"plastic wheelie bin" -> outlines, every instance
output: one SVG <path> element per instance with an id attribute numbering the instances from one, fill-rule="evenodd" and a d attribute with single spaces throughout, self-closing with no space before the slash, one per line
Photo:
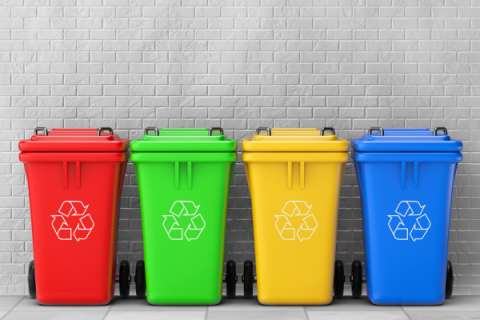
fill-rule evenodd
<path id="1" fill-rule="evenodd" d="M 237 155 L 237 140 L 226 138 L 222 128 L 198 129 L 165 129 L 147 128 L 142 138 L 131 142 L 131 159 L 135 167 L 140 195 L 144 252 L 144 261 L 137 262 L 137 276 L 135 277 L 137 292 L 142 297 L 146 286 L 146 296 L 149 303 L 159 305 L 211 305 L 220 303 L 222 296 L 223 261 L 226 218 L 228 195 Z"/>
<path id="2" fill-rule="evenodd" d="M 117 238 L 120 198 L 127 160 L 127 151 L 129 140 L 120 138 L 111 128 L 89 129 L 56 129 L 36 128 L 32 137 L 19 143 L 20 159 L 24 164 L 28 184 L 32 226 L 34 262 L 30 262 L 28 279 L 30 295 L 43 305 L 99 305 L 109 303 L 114 295 L 117 246 Z"/>
<path id="3" fill-rule="evenodd" d="M 445 298 L 451 295 L 453 286 L 453 273 L 451 262 L 447 262 L 452 194 L 457 165 L 462 159 L 462 142 L 449 138 L 446 128 L 424 129 L 385 129 L 376 127 L 371 129 L 360 139 L 353 139 L 351 145 L 361 196 L 367 289 L 368 298 L 376 305 L 434 305 L 441 304 Z M 362 287 L 362 265 L 358 260 L 352 264 L 352 294 L 357 297 L 361 295 Z"/>
<path id="4" fill-rule="evenodd" d="M 348 141 L 336 138 L 334 128 L 312 129 L 280 129 L 258 128 L 253 138 L 243 140 L 242 145 L 244 151 L 243 156 L 252 201 L 258 296 L 260 303 L 269 305 L 288 304 L 327 304 L 332 301 L 334 285 L 336 296 L 342 296 L 344 283 L 343 264 L 339 261 L 335 262 L 337 223 L 339 198 L 345 167 L 348 160 Z"/>

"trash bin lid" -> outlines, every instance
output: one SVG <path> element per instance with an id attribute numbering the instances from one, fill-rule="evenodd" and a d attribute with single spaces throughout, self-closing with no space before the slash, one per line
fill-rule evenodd
<path id="1" fill-rule="evenodd" d="M 243 139 L 242 146 L 244 151 L 271 152 L 331 152 L 348 151 L 348 141 L 336 137 L 334 128 L 326 127 L 320 130 L 315 128 L 292 129 L 276 128 L 261 127 L 256 129 L 256 134 L 250 139 Z"/>
<path id="2" fill-rule="evenodd" d="M 20 141 L 19 146 L 20 151 L 29 152 L 38 152 L 42 151 L 51 152 L 121 152 L 126 150 L 129 143 L 129 139 L 122 139 L 108 127 L 104 127 L 96 129 L 79 129 L 72 128 L 67 129 L 55 128 L 49 131 L 43 127 L 38 127 L 34 129 L 34 134 L 30 139 Z"/>
<path id="3" fill-rule="evenodd" d="M 148 127 L 145 131 L 144 136 L 140 139 L 133 140 L 130 145 L 132 152 L 235 152 L 237 148 L 237 139 L 229 139 L 225 136 L 222 128 L 218 127 L 197 129 L 199 128 L 191 129 L 186 128 L 184 129 L 164 128 L 160 130 L 154 127 Z"/>
<path id="4" fill-rule="evenodd" d="M 416 152 L 424 152 L 428 151 L 443 152 L 458 152 L 462 150 L 463 146 L 461 141 L 451 139 L 446 128 L 440 127 L 431 130 L 427 128 L 415 129 L 395 129 L 376 127 L 371 127 L 365 135 L 360 139 L 351 139 L 351 145 L 353 150 L 358 151 L 377 152 L 381 151 L 385 152 L 392 151 L 399 152 L 403 151 Z"/>

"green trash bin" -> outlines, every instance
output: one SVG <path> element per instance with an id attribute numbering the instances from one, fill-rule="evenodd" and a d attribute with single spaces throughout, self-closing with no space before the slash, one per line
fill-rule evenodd
<path id="1" fill-rule="evenodd" d="M 226 219 L 228 196 L 236 160 L 237 140 L 227 139 L 222 128 L 198 129 L 159 129 L 148 127 L 141 139 L 133 140 L 130 145 L 132 151 L 131 160 L 134 164 L 139 186 L 142 222 L 144 253 L 144 262 L 137 262 L 136 279 L 137 295 L 141 296 L 145 283 L 147 300 L 150 304 L 161 305 L 211 305 L 218 304 L 222 297 L 223 262 Z"/>

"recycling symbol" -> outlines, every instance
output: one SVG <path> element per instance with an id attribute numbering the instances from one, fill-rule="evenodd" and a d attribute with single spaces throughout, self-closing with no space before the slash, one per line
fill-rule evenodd
<path id="1" fill-rule="evenodd" d="M 314 215 L 309 213 L 313 205 L 308 206 L 305 201 L 287 201 L 282 211 L 286 215 L 275 215 L 276 219 L 275 225 L 282 239 L 287 240 L 295 240 L 297 238 L 301 241 L 310 239 L 318 225 Z M 301 218 L 301 223 L 297 231 L 292 225 L 288 217 L 292 218 L 297 217 Z"/>
<path id="2" fill-rule="evenodd" d="M 431 226 L 431 222 L 426 214 L 422 214 L 426 206 L 426 205 L 421 206 L 421 204 L 417 201 L 401 201 L 398 205 L 395 211 L 398 215 L 387 215 L 390 219 L 388 223 L 390 229 L 393 235 L 396 240 L 408 240 L 410 234 L 410 237 L 413 241 L 422 240 L 425 236 Z M 402 217 L 406 220 L 413 220 L 413 226 L 409 233 L 409 228 L 404 223 L 401 217 Z"/>
<path id="3" fill-rule="evenodd" d="M 175 201 L 170 210 L 171 215 L 163 215 L 164 219 L 163 225 L 168 235 L 171 240 L 183 240 L 185 238 L 189 241 L 198 239 L 206 225 L 205 221 L 200 213 L 197 214 L 200 205 L 196 206 L 193 201 Z M 176 219 L 181 217 L 185 217 L 190 218 L 187 228 L 184 230 Z"/>
<path id="4" fill-rule="evenodd" d="M 76 241 L 85 240 L 87 239 L 95 224 L 90 215 L 91 214 L 85 214 L 89 205 L 84 206 L 83 201 L 64 201 L 58 211 L 62 215 L 50 215 L 53 217 L 52 226 L 59 240 L 72 240 L 72 229 L 67 222 L 67 220 L 72 221 L 77 220 L 76 226 L 73 232 L 73 236 Z"/>

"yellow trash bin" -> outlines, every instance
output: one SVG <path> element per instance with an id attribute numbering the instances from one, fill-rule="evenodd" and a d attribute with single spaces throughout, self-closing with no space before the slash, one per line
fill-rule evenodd
<path id="1" fill-rule="evenodd" d="M 317 305 L 328 304 L 333 300 L 334 271 L 337 267 L 335 261 L 337 222 L 339 197 L 346 163 L 349 158 L 347 141 L 336 137 L 334 128 L 312 129 L 280 129 L 258 128 L 253 138 L 243 140 L 243 157 L 252 201 L 258 297 L 260 303 L 269 305 L 290 304 L 304 304 Z M 335 277 L 341 280 L 341 291 L 343 294 L 343 264 L 340 276 L 335 270 Z M 328 130 L 333 134 L 325 134 Z"/>

